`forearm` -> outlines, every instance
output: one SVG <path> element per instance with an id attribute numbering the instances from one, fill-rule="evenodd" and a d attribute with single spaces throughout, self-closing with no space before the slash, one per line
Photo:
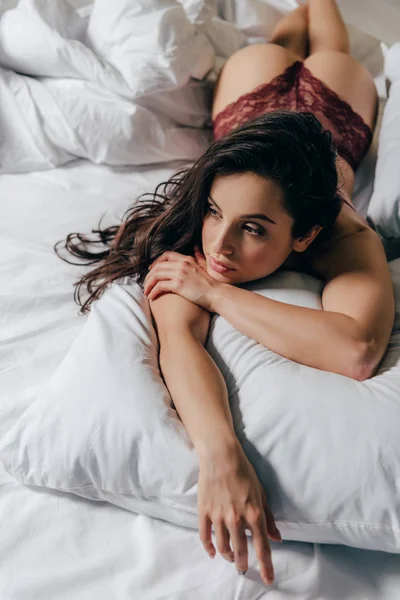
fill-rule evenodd
<path id="1" fill-rule="evenodd" d="M 272 300 L 250 291 L 229 285 L 219 287 L 213 299 L 213 311 L 225 318 L 236 329 L 271 350 L 293 361 L 316 368 L 341 374 L 356 379 L 362 368 L 365 344 L 360 336 L 360 328 L 355 320 L 343 314 L 295 306 Z"/>
<path id="2" fill-rule="evenodd" d="M 228 453 L 238 442 L 233 427 L 233 422 L 228 400 L 228 395 L 225 381 L 217 366 L 198 339 L 188 329 L 170 334 L 168 338 L 164 339 L 160 348 L 160 367 L 166 384 L 181 419 L 186 428 L 200 459 L 204 456 L 219 452 L 224 450 Z"/>

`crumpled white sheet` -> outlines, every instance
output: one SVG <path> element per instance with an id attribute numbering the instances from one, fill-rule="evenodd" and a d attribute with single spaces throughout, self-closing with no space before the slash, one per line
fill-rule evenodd
<path id="1" fill-rule="evenodd" d="M 299 4 L 299 0 L 112 0 L 95 0 L 94 4 L 77 11 L 65 0 L 20 0 L 16 8 L 6 10 L 8 2 L 0 4 L 0 173 L 52 169 L 78 157 L 115 166 L 165 163 L 175 159 L 192 161 L 202 154 L 212 139 L 210 115 L 214 82 L 226 59 L 244 45 L 268 39 L 276 23 Z M 381 70 L 381 53 L 376 47 L 378 41 L 362 32 L 353 27 L 363 16 L 357 0 L 338 0 L 341 11 L 350 28 L 351 53 L 376 76 Z M 400 11 L 392 6 L 390 14 L 393 32 L 400 17 Z M 372 31 L 380 5 L 369 13 L 368 27 Z"/>
<path id="2" fill-rule="evenodd" d="M 215 0 L 96 0 L 89 15 L 82 16 L 64 0 L 21 0 L 16 8 L 6 11 L 0 16 L 0 125 L 2 133 L 0 144 L 0 172 L 19 172 L 52 168 L 78 157 L 112 165 L 140 165 L 164 162 L 176 159 L 195 159 L 202 153 L 211 140 L 211 129 L 200 129 L 209 122 L 212 93 L 212 85 L 205 77 L 213 72 L 218 57 L 223 60 L 246 43 L 246 36 L 232 24 L 217 17 Z"/>
<path id="3" fill-rule="evenodd" d="M 343 546 L 289 542 L 272 544 L 276 583 L 269 589 L 261 581 L 254 543 L 249 544 L 249 569 L 244 577 L 238 576 L 234 565 L 225 561 L 219 553 L 212 561 L 202 547 L 198 531 L 130 512 L 104 502 L 93 502 L 69 494 L 20 485 L 0 467 L 0 600 L 399 600 L 400 580 L 400 555 L 362 550 Z M 53 244 L 73 231 L 89 232 L 104 214 L 103 226 L 115 224 L 135 198 L 169 178 L 181 164 L 138 167 L 113 167 L 77 160 L 57 169 L 18 175 L 4 174 L 0 178 L 0 438 L 4 435 L 37 397 L 64 357 L 85 322 L 73 300 L 73 283 L 91 267 L 77 267 L 61 261 L 53 252 Z M 400 259 L 390 266 L 400 278 Z"/>

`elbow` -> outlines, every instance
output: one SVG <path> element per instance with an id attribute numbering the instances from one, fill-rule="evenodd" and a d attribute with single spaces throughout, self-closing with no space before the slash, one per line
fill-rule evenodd
<path id="1" fill-rule="evenodd" d="M 349 375 L 353 379 L 362 382 L 371 378 L 375 373 L 380 358 L 377 355 L 377 348 L 374 340 L 365 340 L 357 345 L 355 353 L 355 359 L 352 363 L 353 366 Z"/>

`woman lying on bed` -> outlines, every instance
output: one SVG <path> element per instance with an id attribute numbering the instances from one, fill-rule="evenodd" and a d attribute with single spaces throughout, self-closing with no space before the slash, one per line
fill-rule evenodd
<path id="1" fill-rule="evenodd" d="M 334 0 L 311 0 L 277 23 L 270 43 L 244 47 L 226 62 L 216 88 L 213 106 L 214 142 L 192 168 L 182 171 L 156 189 L 152 201 L 138 203 L 125 216 L 122 225 L 94 231 L 108 248 L 98 254 L 88 250 L 89 238 L 75 233 L 68 236 L 67 248 L 77 256 L 100 264 L 77 284 L 77 298 L 85 285 L 91 295 L 82 306 L 85 312 L 110 283 L 124 276 L 137 275 L 149 300 L 160 343 L 160 366 L 168 389 L 198 453 L 200 469 L 198 495 L 200 540 L 211 557 L 216 553 L 211 540 L 211 524 L 215 529 L 218 551 L 244 572 L 248 564 L 245 528 L 250 528 L 265 582 L 274 580 L 268 537 L 279 541 L 279 533 L 259 482 L 234 433 L 225 382 L 205 348 L 211 313 L 219 313 L 242 333 L 290 360 L 362 381 L 374 375 L 386 349 L 394 318 L 394 299 L 388 266 L 381 241 L 351 203 L 355 172 L 371 142 L 377 104 L 375 85 L 369 73 L 349 55 L 348 35 Z M 240 284 L 268 276 L 279 269 L 302 270 L 323 279 L 322 311 L 281 303 L 243 289 Z"/>

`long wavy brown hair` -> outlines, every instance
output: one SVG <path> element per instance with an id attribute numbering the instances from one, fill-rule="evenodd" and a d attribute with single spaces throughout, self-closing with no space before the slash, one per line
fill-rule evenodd
<path id="1" fill-rule="evenodd" d="M 142 194 L 123 216 L 120 224 L 101 229 L 101 224 L 89 234 L 72 233 L 54 246 L 59 257 L 72 264 L 99 264 L 94 269 L 84 275 L 75 285 L 74 299 L 81 307 L 81 313 L 85 313 L 112 282 L 125 277 L 134 277 L 141 287 L 151 262 L 167 250 L 193 255 L 196 244 L 202 249 L 201 238 L 203 221 L 208 209 L 208 198 L 214 178 L 221 175 L 251 172 L 279 182 L 284 192 L 284 207 L 294 220 L 291 234 L 293 238 L 304 237 L 316 224 L 323 228 L 310 246 L 315 247 L 329 239 L 343 201 L 337 189 L 336 149 L 330 132 L 324 130 L 314 114 L 306 112 L 278 111 L 268 113 L 243 125 L 211 144 L 204 154 L 190 167 L 176 172 L 168 181 L 160 183 L 153 193 Z M 66 259 L 61 253 L 61 245 L 73 256 L 80 258 L 79 263 Z M 82 294 L 85 290 L 89 295 L 83 303 Z"/>

